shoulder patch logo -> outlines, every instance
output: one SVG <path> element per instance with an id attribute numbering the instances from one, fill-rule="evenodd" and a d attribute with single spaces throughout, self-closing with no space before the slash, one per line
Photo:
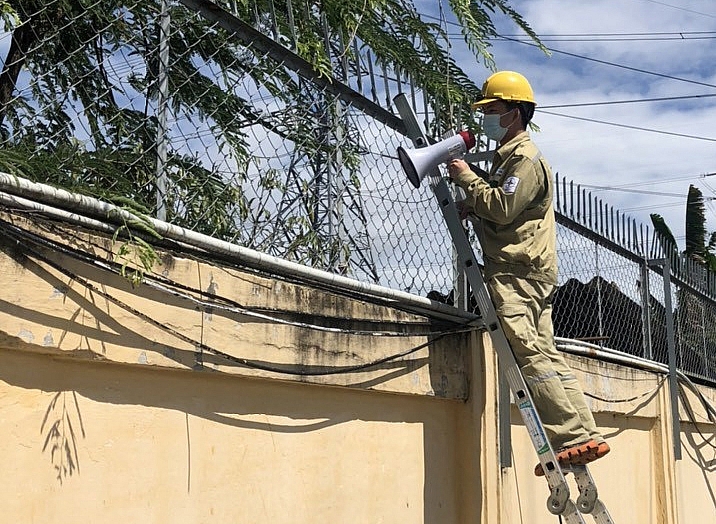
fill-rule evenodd
<path id="1" fill-rule="evenodd" d="M 513 176 L 509 176 L 504 182 L 502 188 L 505 194 L 514 194 L 520 181 L 519 177 Z"/>

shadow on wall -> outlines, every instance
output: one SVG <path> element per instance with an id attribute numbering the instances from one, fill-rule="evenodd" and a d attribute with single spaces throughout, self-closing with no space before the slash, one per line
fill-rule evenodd
<path id="1" fill-rule="evenodd" d="M 68 391 L 58 391 L 51 400 L 41 424 L 40 433 L 45 436 L 42 452 L 49 452 L 51 461 L 57 474 L 57 479 L 60 484 L 68 477 L 72 476 L 75 472 L 79 473 L 78 437 L 76 427 L 78 428 L 82 437 L 86 436 L 78 401 L 76 393 Z"/>
<path id="2" fill-rule="evenodd" d="M 696 424 L 690 427 L 681 426 L 682 435 L 691 446 L 682 446 L 686 456 L 697 466 L 703 477 L 704 484 L 707 488 L 712 503 L 716 509 L 716 488 L 712 485 L 708 474 L 716 471 L 716 458 L 706 459 L 706 454 L 714 458 L 714 444 L 712 438 L 705 437 Z"/>
<path id="3" fill-rule="evenodd" d="M 446 474 L 449 462 L 456 468 L 453 444 L 447 428 L 455 422 L 455 411 L 464 408 L 463 403 L 405 395 L 394 395 L 349 388 L 329 388 L 289 382 L 238 377 L 207 371 L 158 370 L 110 363 L 50 358 L 46 355 L 12 350 L 0 351 L 0 381 L 17 388 L 54 393 L 49 408 L 36 419 L 44 438 L 43 453 L 49 450 L 60 484 L 68 476 L 79 474 L 83 448 L 98 446 L 96 441 L 81 447 L 82 439 L 93 439 L 93 417 L 87 418 L 87 401 L 95 403 L 118 406 L 134 405 L 186 414 L 186 431 L 166 438 L 185 438 L 187 447 L 187 490 L 191 489 L 191 447 L 204 444 L 191 443 L 190 418 L 197 417 L 226 426 L 270 433 L 301 434 L 318 431 L 350 422 L 384 422 L 398 425 L 419 424 L 423 436 L 409 445 L 422 447 L 424 465 L 423 503 L 425 522 L 454 521 L 442 518 L 446 511 L 455 511 L 449 501 L 443 500 L 446 488 L 454 479 Z M 383 448 L 380 439 L 371 443 L 379 454 Z M 326 468 L 331 469 L 334 459 L 326 456 Z M 287 460 L 277 451 L 276 460 Z M 94 405 L 89 411 L 95 413 L 98 408 Z"/>

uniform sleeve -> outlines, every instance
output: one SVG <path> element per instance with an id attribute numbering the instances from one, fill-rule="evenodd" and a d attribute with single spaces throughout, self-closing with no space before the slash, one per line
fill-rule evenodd
<path id="1" fill-rule="evenodd" d="M 532 202 L 539 193 L 541 188 L 541 178 L 539 174 L 539 165 L 525 157 L 518 157 L 508 161 L 505 165 L 499 167 L 507 174 L 502 177 L 502 185 L 494 188 L 470 170 L 464 170 L 455 177 L 455 182 L 463 188 L 467 196 L 465 203 L 471 210 L 477 216 L 502 225 L 509 224 Z"/>

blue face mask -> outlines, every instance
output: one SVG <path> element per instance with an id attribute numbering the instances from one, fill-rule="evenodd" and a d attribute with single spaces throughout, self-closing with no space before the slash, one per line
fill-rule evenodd
<path id="1" fill-rule="evenodd" d="M 501 117 L 509 113 L 510 111 L 503 114 L 488 114 L 484 115 L 482 123 L 482 129 L 485 135 L 490 139 L 500 142 L 504 137 L 508 131 L 509 128 L 503 127 L 500 123 Z"/>

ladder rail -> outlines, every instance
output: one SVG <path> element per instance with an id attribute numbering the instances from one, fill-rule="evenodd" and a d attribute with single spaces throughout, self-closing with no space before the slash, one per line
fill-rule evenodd
<path id="1" fill-rule="evenodd" d="M 461 222 L 453 199 L 446 181 L 442 178 L 432 187 L 446 222 L 478 307 L 492 341 L 504 374 L 519 410 L 548 481 L 550 492 L 547 504 L 548 510 L 554 514 L 574 514 L 581 519 L 574 504 L 569 499 L 569 487 L 544 430 L 527 385 L 512 352 L 511 348 L 502 328 L 473 251 Z"/>
<path id="2" fill-rule="evenodd" d="M 605 505 L 599 500 L 596 485 L 586 465 L 573 467 L 564 469 L 560 467 L 553 449 L 547 437 L 525 380 L 517 363 L 508 340 L 502 328 L 474 253 L 460 219 L 450 190 L 444 178 L 436 179 L 432 187 L 442 211 L 457 252 L 486 328 L 491 338 L 504 374 L 544 471 L 550 490 L 550 495 L 547 502 L 548 511 L 556 515 L 561 515 L 567 524 L 576 524 L 585 523 L 581 514 L 591 514 L 597 524 L 614 524 Z M 566 472 L 573 472 L 580 494 L 575 504 L 570 498 L 569 489 L 565 475 Z"/>

